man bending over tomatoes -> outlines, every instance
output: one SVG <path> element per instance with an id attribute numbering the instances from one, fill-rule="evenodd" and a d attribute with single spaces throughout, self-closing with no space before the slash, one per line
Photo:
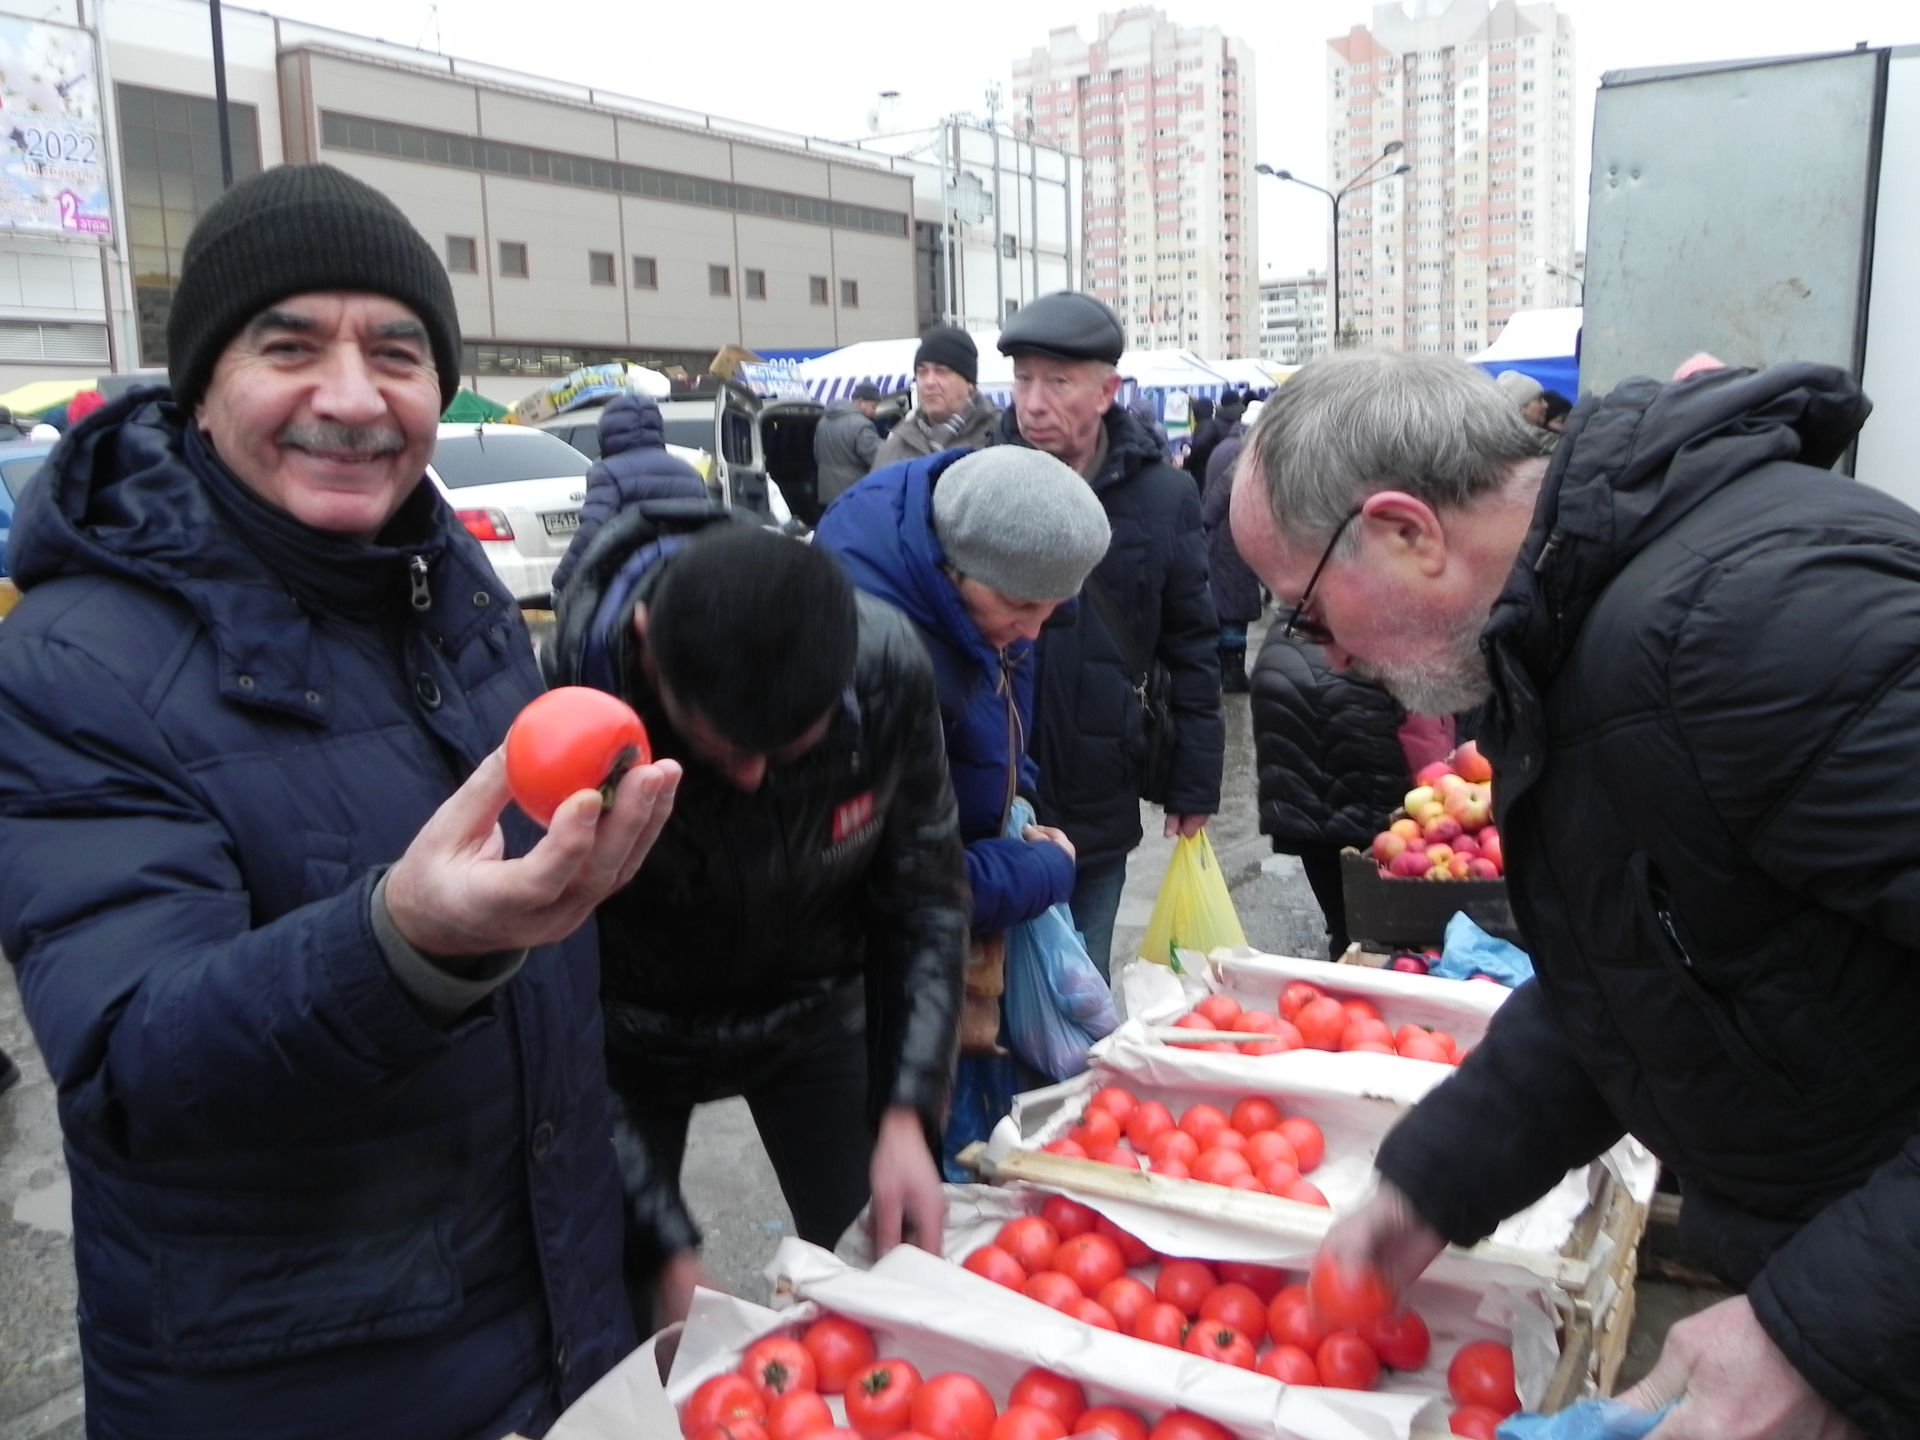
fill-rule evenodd
<path id="1" fill-rule="evenodd" d="M 822 550 L 687 502 L 641 504 L 615 517 L 582 557 L 568 588 L 546 665 L 553 683 L 592 685 L 620 696 L 642 713 L 656 751 L 686 766 L 675 813 L 644 868 L 599 910 L 609 1071 L 616 1099 L 617 1141 L 628 1198 L 628 1280 L 636 1305 L 675 1319 L 699 1278 L 697 1232 L 678 1189 L 691 1109 L 723 1096 L 745 1096 L 802 1238 L 831 1247 L 871 1195 L 877 1248 L 908 1238 L 937 1249 L 945 1223 L 941 1185 L 927 1137 L 939 1135 L 955 1061 L 968 917 L 964 864 L 931 666 L 909 623 L 895 609 L 856 594 L 836 560 Z"/>

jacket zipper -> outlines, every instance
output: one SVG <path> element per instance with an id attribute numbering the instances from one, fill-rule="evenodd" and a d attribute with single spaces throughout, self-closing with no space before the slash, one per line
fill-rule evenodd
<path id="1" fill-rule="evenodd" d="M 431 607 L 431 596 L 429 586 L 429 563 L 424 555 L 416 554 L 409 559 L 410 602 L 413 609 L 418 612 L 427 612 Z"/>
<path id="2" fill-rule="evenodd" d="M 1012 684 L 1012 663 L 1004 649 L 999 654 L 1000 669 L 997 687 L 1002 697 L 1007 719 L 1008 756 L 1006 785 L 1000 825 L 1003 830 L 1017 795 L 1019 759 L 1023 751 L 1023 740 Z"/>

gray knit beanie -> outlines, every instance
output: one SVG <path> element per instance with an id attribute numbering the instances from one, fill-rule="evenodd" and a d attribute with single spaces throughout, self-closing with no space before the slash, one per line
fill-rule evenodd
<path id="1" fill-rule="evenodd" d="M 1074 596 L 1109 546 L 1112 532 L 1103 507 L 1085 480 L 1065 464 L 1042 451 L 1016 445 L 1003 445 L 973 452 L 949 464 L 938 477 L 932 499 L 934 530 L 948 561 L 963 574 L 1017 600 L 1058 600 Z"/>

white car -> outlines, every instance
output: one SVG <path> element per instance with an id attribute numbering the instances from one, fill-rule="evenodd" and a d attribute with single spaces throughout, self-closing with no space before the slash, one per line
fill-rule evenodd
<path id="1" fill-rule="evenodd" d="M 543 430 L 516 425 L 442 423 L 428 473 L 468 532 L 478 540 L 502 582 L 518 602 L 544 603 L 551 590 L 551 576 L 578 528 L 590 460 L 558 437 Z"/>

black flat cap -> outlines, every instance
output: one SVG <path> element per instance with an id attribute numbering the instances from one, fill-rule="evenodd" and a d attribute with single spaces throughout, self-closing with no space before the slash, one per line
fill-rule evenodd
<path id="1" fill-rule="evenodd" d="M 1125 332 L 1119 319 L 1109 307 L 1092 296 L 1077 292 L 1061 291 L 1042 297 L 1022 307 L 1006 324 L 999 334 L 998 347 L 1003 354 L 1040 353 L 1067 360 L 1096 360 L 1118 365 L 1125 348 Z"/>

